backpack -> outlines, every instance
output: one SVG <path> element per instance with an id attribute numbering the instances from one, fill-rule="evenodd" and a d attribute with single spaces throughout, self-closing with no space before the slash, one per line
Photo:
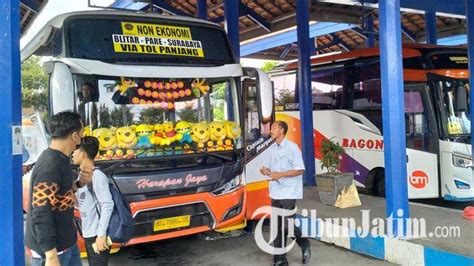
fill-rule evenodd
<path id="1" fill-rule="evenodd" d="M 124 201 L 122 196 L 118 190 L 111 184 L 109 184 L 109 189 L 114 203 L 114 207 L 110 218 L 109 225 L 107 231 L 107 236 L 109 236 L 114 243 L 126 243 L 132 238 L 134 230 L 134 221 L 128 204 Z M 98 213 L 100 220 L 100 213 L 97 204 L 98 200 L 91 184 L 88 188 L 93 197 L 95 202 L 95 206 Z"/>

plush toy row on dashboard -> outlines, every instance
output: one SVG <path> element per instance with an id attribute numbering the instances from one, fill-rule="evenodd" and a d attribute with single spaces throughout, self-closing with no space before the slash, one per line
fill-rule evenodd
<path id="1" fill-rule="evenodd" d="M 235 140 L 239 138 L 241 134 L 240 126 L 236 122 L 230 121 L 216 121 L 209 123 L 205 122 L 193 123 L 183 121 L 179 121 L 175 125 L 171 122 L 167 122 L 153 125 L 143 124 L 128 126 L 117 128 L 99 128 L 91 131 L 90 127 L 86 127 L 85 134 L 93 136 L 99 139 L 99 153 L 96 160 L 126 159 L 137 157 L 191 153 L 202 150 L 211 151 L 222 151 L 234 149 Z"/>

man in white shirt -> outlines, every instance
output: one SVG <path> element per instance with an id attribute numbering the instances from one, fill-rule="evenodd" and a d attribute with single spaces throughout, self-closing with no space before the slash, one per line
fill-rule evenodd
<path id="1" fill-rule="evenodd" d="M 269 190 L 272 203 L 272 207 L 288 210 L 293 210 L 296 206 L 296 199 L 303 199 L 303 182 L 302 178 L 305 168 L 301 153 L 297 145 L 285 138 L 288 130 L 288 125 L 282 121 L 275 121 L 271 128 L 271 137 L 276 141 L 270 148 L 269 157 L 265 165 L 259 170 L 262 174 L 268 176 L 270 181 Z M 310 243 L 308 239 L 303 237 L 299 228 L 295 227 L 294 231 L 297 243 L 302 249 L 303 257 L 302 261 L 305 265 L 308 262 L 311 255 Z M 286 241 L 288 233 L 287 224 L 284 219 L 278 219 L 278 233 L 274 243 L 275 248 L 286 247 Z M 274 256 L 274 265 L 288 265 L 286 254 Z M 285 229 L 283 234 L 281 229 L 283 225 Z M 294 217 L 284 217 L 286 218 L 295 218 Z"/>

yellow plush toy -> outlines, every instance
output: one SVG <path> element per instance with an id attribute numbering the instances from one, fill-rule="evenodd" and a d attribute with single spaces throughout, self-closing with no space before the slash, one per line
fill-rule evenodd
<path id="1" fill-rule="evenodd" d="M 225 124 L 226 132 L 226 137 L 232 140 L 234 140 L 240 137 L 241 133 L 241 129 L 239 125 L 236 122 L 232 121 L 225 121 L 224 124 Z"/>
<path id="2" fill-rule="evenodd" d="M 164 132 L 163 125 L 161 124 L 157 124 L 155 125 L 154 126 L 154 133 L 150 140 L 153 145 L 159 145 L 161 146 L 166 145 Z"/>
<path id="3" fill-rule="evenodd" d="M 172 122 L 166 122 L 163 124 L 163 128 L 164 132 L 166 141 L 170 143 L 170 144 L 176 141 L 178 141 L 182 139 L 182 135 L 176 132 L 176 131 Z"/>
<path id="4" fill-rule="evenodd" d="M 201 94 L 204 95 L 208 93 L 210 89 L 209 85 L 205 83 L 206 79 L 194 79 L 192 83 L 191 82 L 191 86 L 196 97 L 200 97 Z"/>
<path id="5" fill-rule="evenodd" d="M 128 149 L 132 148 L 137 144 L 138 140 L 133 127 L 125 126 L 117 129 L 116 132 L 117 146 L 120 148 Z"/>
<path id="6" fill-rule="evenodd" d="M 92 136 L 92 130 L 89 124 L 88 126 L 84 127 L 84 136 Z"/>
<path id="7" fill-rule="evenodd" d="M 186 121 L 180 121 L 176 124 L 175 128 L 177 133 L 182 135 L 182 137 L 179 141 L 181 144 L 186 143 L 192 143 L 191 132 L 191 130 L 192 124 Z"/>
<path id="8" fill-rule="evenodd" d="M 121 77 L 121 79 L 120 83 L 117 88 L 121 95 L 125 95 L 129 88 L 136 87 L 137 85 L 137 83 L 131 79 L 129 78 Z"/>
<path id="9" fill-rule="evenodd" d="M 225 121 L 224 123 L 226 130 L 226 139 L 224 142 L 224 146 L 225 150 L 233 150 L 234 148 L 234 143 L 235 139 L 239 138 L 241 134 L 241 129 L 239 125 L 236 122 L 232 121 Z"/>
<path id="10" fill-rule="evenodd" d="M 115 156 L 116 159 L 122 159 L 125 157 L 122 149 L 126 149 L 127 156 L 125 156 L 129 159 L 135 157 L 130 155 L 134 154 L 134 151 L 131 149 L 137 144 L 138 140 L 135 132 L 135 128 L 131 126 L 123 126 L 125 127 L 121 127 L 116 130 L 116 134 L 117 146 L 121 149 L 117 149 Z"/>
<path id="11" fill-rule="evenodd" d="M 154 127 L 150 125 L 144 124 L 139 124 L 135 129 L 136 134 L 137 138 L 137 145 L 135 145 L 139 148 L 148 148 L 152 147 L 152 145 L 150 141 L 150 137 L 152 136 Z"/>
<path id="12" fill-rule="evenodd" d="M 209 133 L 209 128 L 206 122 L 199 122 L 201 123 L 197 123 L 192 126 L 192 139 L 196 144 L 197 142 L 198 149 L 203 149 L 205 148 L 205 144 L 209 139 L 210 134 Z"/>
<path id="13" fill-rule="evenodd" d="M 97 159 L 109 159 L 107 160 L 113 159 L 113 155 L 114 155 L 112 150 L 115 149 L 116 145 L 115 129 L 113 127 L 112 129 L 106 128 L 98 128 L 93 131 L 92 135 L 95 137 L 99 140 L 99 153 Z"/>
<path id="14" fill-rule="evenodd" d="M 125 158 L 124 154 L 122 149 L 117 149 L 114 156 L 113 155 L 114 159 L 118 159 L 120 160 Z"/>
<path id="15" fill-rule="evenodd" d="M 211 144 L 214 148 L 214 150 L 220 151 L 225 150 L 224 146 L 224 142 L 223 142 L 226 137 L 226 131 L 225 124 L 222 122 L 215 121 L 210 123 L 209 127 L 210 135 L 210 139 L 212 143 L 208 143 L 208 150 L 209 152 L 209 147 Z"/>
<path id="16" fill-rule="evenodd" d="M 212 141 L 207 141 L 207 151 L 211 152 L 216 151 L 216 149 L 214 145 L 214 142 Z"/>

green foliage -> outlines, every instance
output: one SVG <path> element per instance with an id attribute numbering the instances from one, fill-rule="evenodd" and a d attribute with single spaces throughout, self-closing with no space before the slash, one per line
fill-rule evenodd
<path id="1" fill-rule="evenodd" d="M 177 115 L 181 121 L 182 120 L 189 122 L 194 123 L 198 122 L 197 115 L 197 111 L 195 110 L 191 107 L 187 107 L 183 109 L 178 111 L 177 110 Z"/>
<path id="2" fill-rule="evenodd" d="M 276 61 L 265 61 L 263 64 L 262 68 L 261 68 L 264 72 L 268 72 L 274 69 L 279 63 Z"/>
<path id="3" fill-rule="evenodd" d="M 278 94 L 275 98 L 275 105 L 283 106 L 287 103 L 294 103 L 295 101 L 295 99 L 294 92 L 290 91 L 291 90 L 284 88 L 286 89 L 283 89 L 279 90 Z"/>
<path id="4" fill-rule="evenodd" d="M 99 107 L 99 124 L 98 126 L 102 128 L 109 128 L 112 126 L 112 122 L 109 109 L 105 104 L 104 104 Z"/>
<path id="5" fill-rule="evenodd" d="M 344 152 L 344 148 L 337 143 L 334 142 L 331 137 L 331 139 L 322 141 L 322 156 L 323 156 L 321 164 L 321 167 L 322 171 L 325 167 L 326 168 L 330 174 L 335 174 L 337 172 L 342 160 L 342 155 Z"/>
<path id="6" fill-rule="evenodd" d="M 213 91 L 211 95 L 210 94 L 211 100 L 211 104 L 213 119 L 217 121 L 220 121 L 225 120 L 225 111 L 224 113 L 226 94 L 227 90 L 226 89 L 227 82 L 222 82 L 224 83 L 214 84 L 213 87 Z"/>
<path id="7" fill-rule="evenodd" d="M 211 95 L 210 95 L 213 100 L 225 100 L 226 94 L 226 82 L 221 83 L 215 84 L 212 87 L 212 91 Z"/>
<path id="8" fill-rule="evenodd" d="M 21 67 L 22 103 L 23 107 L 33 107 L 37 110 L 41 112 L 47 111 L 48 101 L 47 85 L 48 83 L 48 75 L 45 74 L 40 64 L 38 57 L 33 56 L 23 62 Z"/>
<path id="9" fill-rule="evenodd" d="M 121 106 L 113 109 L 113 110 L 110 114 L 111 121 L 113 126 L 119 128 L 117 127 L 129 126 L 133 124 L 133 115 L 130 110 L 130 109 L 125 106 Z"/>
<path id="10" fill-rule="evenodd" d="M 154 124 L 163 123 L 164 121 L 164 117 L 163 110 L 158 108 L 149 108 L 145 109 L 140 112 L 140 116 L 139 123 L 148 124 Z"/>

